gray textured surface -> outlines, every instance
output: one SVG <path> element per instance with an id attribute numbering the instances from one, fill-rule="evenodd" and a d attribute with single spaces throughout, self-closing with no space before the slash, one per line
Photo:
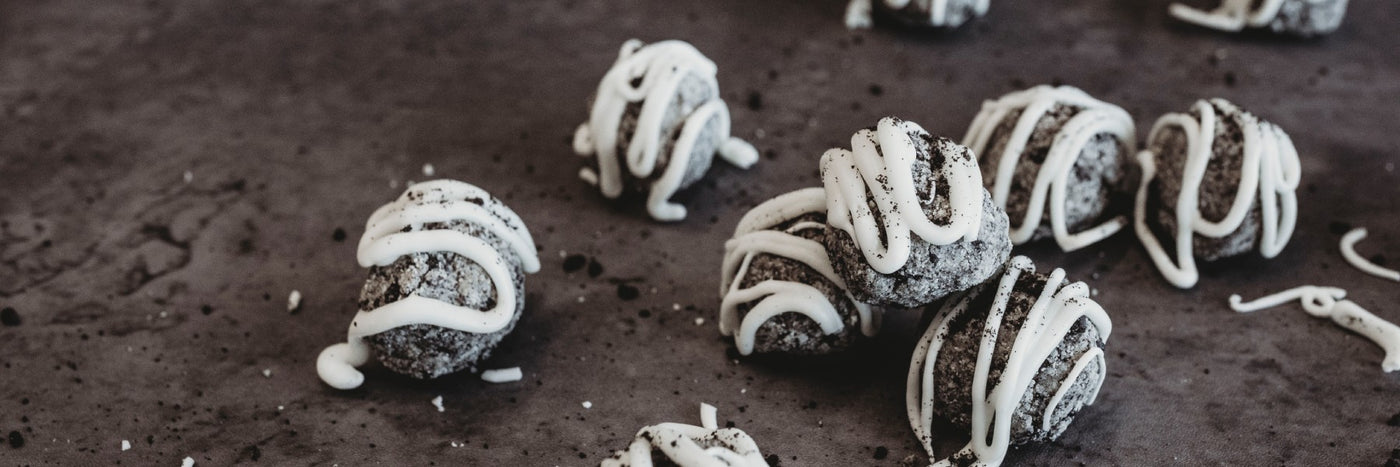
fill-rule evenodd
<path id="1" fill-rule="evenodd" d="M 1248 255 L 1228 268 L 1206 269 L 1198 287 L 1184 292 L 1164 283 L 1127 232 L 1073 255 L 1039 245 L 1017 251 L 1089 282 L 1115 320 L 1104 392 L 1056 443 L 1012 452 L 1010 461 L 1028 465 L 1382 464 L 1400 441 L 1400 428 L 1384 424 L 1400 407 L 1400 377 L 1379 371 L 1380 351 L 1367 341 L 1290 307 L 1241 316 L 1224 307 L 1233 291 L 1251 297 L 1306 282 L 1347 286 L 1358 305 L 1400 321 L 1397 287 L 1343 265 L 1330 222 L 1370 227 L 1360 251 L 1396 262 L 1400 251 L 1400 173 L 1400 125 L 1393 112 L 1400 93 L 1400 39 L 1394 32 L 1397 2 L 1354 2 L 1341 30 L 1319 42 L 1253 35 L 1229 36 L 1180 25 L 1167 17 L 1165 0 L 997 2 L 986 17 L 948 36 L 887 28 L 851 33 L 842 24 L 845 1 L 771 0 L 402 3 L 209 1 L 185 2 L 15 1 L 0 3 L 0 306 L 15 308 L 22 323 L 0 327 L 0 433 L 21 432 L 23 448 L 0 447 L 0 464 L 176 464 L 187 455 L 208 466 L 258 458 L 264 464 L 592 465 L 629 442 L 638 428 L 663 421 L 695 422 L 700 401 L 708 401 L 787 465 L 892 465 L 920 451 L 904 417 L 903 383 L 917 319 L 902 312 L 886 316 L 886 338 L 847 359 L 803 366 L 732 362 L 714 325 L 722 244 L 747 208 L 780 193 L 818 184 L 816 159 L 883 115 L 902 115 L 941 135 L 961 136 L 983 100 L 1040 82 L 1065 82 L 1127 109 L 1141 125 L 1204 96 L 1223 96 L 1288 130 L 1305 156 L 1299 232 L 1275 261 Z M 322 385 L 312 369 L 317 351 L 342 338 L 366 272 L 354 262 L 354 244 L 367 213 L 397 195 L 424 163 L 499 195 L 526 220 L 543 250 L 543 271 L 528 278 L 525 315 L 486 367 L 523 366 L 526 381 L 496 386 L 466 375 L 421 383 L 373 369 L 363 389 L 343 393 Z M 576 178 L 579 161 L 568 145 L 588 97 L 625 38 L 687 38 L 718 63 L 721 89 L 733 107 L 736 132 L 770 155 L 748 172 L 719 164 L 690 194 L 687 221 L 661 226 L 636 208 L 614 208 Z M 562 269 L 560 250 L 594 257 L 604 266 L 598 278 Z M 306 295 L 300 313 L 287 314 L 283 301 L 293 288 Z M 639 299 L 618 299 L 619 284 L 638 287 Z M 949 428 L 944 453 L 965 442 Z M 752 91 L 763 96 L 756 110 L 744 104 Z M 439 394 L 448 409 L 441 414 L 428 402 Z"/>

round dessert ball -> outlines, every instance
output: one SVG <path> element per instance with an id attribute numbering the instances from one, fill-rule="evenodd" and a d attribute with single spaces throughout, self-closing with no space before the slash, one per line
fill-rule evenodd
<path id="1" fill-rule="evenodd" d="M 880 311 L 855 300 L 833 268 L 822 243 L 831 232 L 826 223 L 826 196 L 823 188 L 809 188 L 778 196 L 755 207 L 740 222 L 732 239 L 727 242 L 721 288 L 720 331 L 726 335 L 732 335 L 740 354 L 763 353 L 784 353 L 804 355 L 827 354 L 843 350 L 878 331 Z"/>
<path id="2" fill-rule="evenodd" d="M 364 375 L 355 369 L 375 357 L 387 369 L 417 378 L 432 378 L 458 371 L 478 371 L 478 366 L 516 325 L 524 308 L 524 274 L 539 271 L 539 262 L 533 240 L 521 219 L 505 205 L 480 188 L 455 180 L 437 180 L 412 185 L 399 199 L 378 209 L 369 219 L 357 252 L 358 262 L 371 270 L 360 295 L 359 310 L 349 327 L 348 341 L 326 348 L 317 359 L 317 372 L 326 383 L 338 389 L 352 389 L 362 384 Z"/>
<path id="3" fill-rule="evenodd" d="M 1132 117 L 1119 107 L 1095 99 L 1077 88 L 1066 86 L 1039 86 L 986 102 L 968 130 L 964 143 L 977 155 L 983 181 L 997 205 L 1005 210 L 1012 223 L 1010 238 L 1015 245 L 1052 237 L 1064 251 L 1073 251 L 1107 238 L 1127 224 L 1127 216 L 1115 216 L 1107 211 L 1124 178 L 1126 156 L 1136 147 Z"/>
<path id="4" fill-rule="evenodd" d="M 1206 27 L 1232 32 L 1237 32 L 1249 28 L 1269 30 L 1275 33 L 1306 37 L 1311 37 L 1329 34 L 1338 29 L 1344 18 L 1348 0 L 1222 0 L 1219 7 L 1210 11 L 1202 10 L 1183 4 L 1172 4 L 1170 13 L 1180 20 Z"/>
<path id="5" fill-rule="evenodd" d="M 956 28 L 970 20 L 985 15 L 989 6 L 990 0 L 946 0 L 940 1 L 918 0 L 851 0 L 847 7 L 846 20 L 847 27 L 852 29 L 872 27 L 874 10 L 878 9 L 894 20 L 907 25 L 919 27 Z"/>
<path id="6" fill-rule="evenodd" d="M 617 451 L 612 457 L 601 461 L 601 467 L 622 467 L 648 465 L 657 466 L 694 467 L 723 465 L 733 467 L 769 467 L 755 441 L 745 432 L 734 427 L 718 428 L 716 408 L 708 404 L 701 404 L 701 426 L 677 423 L 663 423 L 642 428 L 626 451 Z"/>
<path id="7" fill-rule="evenodd" d="M 934 137 L 914 123 L 887 117 L 875 128 L 862 130 L 852 137 L 852 150 L 834 149 L 827 152 L 822 161 L 822 174 L 828 198 L 828 223 L 833 229 L 824 241 L 833 266 L 857 300 L 874 305 L 922 306 L 985 281 L 1003 265 L 1011 252 L 1007 215 L 993 203 L 990 195 L 982 186 L 981 174 L 972 151 L 946 138 Z"/>
<path id="8" fill-rule="evenodd" d="M 1040 275 L 1030 260 L 1020 255 L 1011 260 L 1000 277 L 951 299 L 940 309 L 919 342 L 911 362 L 907 399 L 911 425 L 932 457 L 930 425 L 935 415 L 970 433 L 971 438 L 991 440 L 985 449 L 974 449 L 975 440 L 950 460 L 957 466 L 976 462 L 997 466 L 1010 447 L 1035 442 L 1049 442 L 1061 436 L 1081 409 L 1094 401 L 1106 375 L 1103 349 L 1112 327 L 1107 315 L 1089 296 L 1088 287 L 1081 282 L 1066 284 L 1063 269 Z M 973 388 L 980 386 L 987 389 L 981 398 Z M 1021 356 L 1016 362 L 1010 359 L 1013 352 Z"/>
<path id="9" fill-rule="evenodd" d="M 690 186 L 704 176 L 716 154 L 735 165 L 746 169 L 757 161 L 757 151 L 745 141 L 730 136 L 730 119 L 727 106 L 720 97 L 714 64 L 688 43 L 672 40 L 648 45 L 634 39 L 623 44 L 617 63 L 604 76 L 595 95 L 589 120 L 577 129 L 573 143 L 575 151 L 589 160 L 579 174 L 583 180 L 597 186 L 605 197 L 615 199 L 627 192 L 646 197 L 648 214 L 659 221 L 677 221 L 685 218 L 685 207 L 668 201 L 676 192 Z"/>
<path id="10" fill-rule="evenodd" d="M 1281 129 L 1221 99 L 1196 102 L 1189 114 L 1169 114 L 1160 118 L 1149 135 L 1146 150 L 1138 155 L 1143 174 L 1135 209 L 1135 226 L 1139 237 L 1161 272 L 1176 286 L 1186 288 L 1194 285 L 1198 277 L 1195 260 L 1213 261 L 1243 254 L 1257 247 L 1265 258 L 1275 257 L 1288 242 L 1296 224 L 1296 191 L 1301 173 L 1299 157 L 1289 137 Z"/>

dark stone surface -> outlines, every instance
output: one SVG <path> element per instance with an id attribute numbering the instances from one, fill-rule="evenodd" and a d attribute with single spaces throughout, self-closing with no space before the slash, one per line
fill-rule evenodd
<path id="1" fill-rule="evenodd" d="M 844 0 L 777 0 L 489 2 L 41 1 L 0 2 L 0 306 L 18 309 L 23 325 L 0 328 L 0 433 L 21 432 L 22 448 L 0 447 L 3 464 L 177 465 L 185 455 L 210 466 L 259 459 L 260 464 L 592 465 L 628 443 L 639 427 L 663 421 L 695 423 L 699 401 L 709 401 L 783 465 L 896 465 L 908 456 L 925 461 L 905 418 L 903 388 L 917 325 L 913 312 L 886 315 L 883 338 L 846 360 L 810 367 L 732 361 L 715 326 L 722 245 L 743 212 L 774 195 L 817 184 L 817 158 L 881 116 L 901 115 L 942 136 L 961 136 L 983 100 L 1034 84 L 1060 81 L 1124 106 L 1139 122 L 1140 137 L 1159 114 L 1184 109 L 1199 97 L 1222 96 L 1287 130 L 1304 154 L 1299 233 L 1274 261 L 1245 255 L 1226 268 L 1206 268 L 1197 287 L 1181 292 L 1160 279 L 1129 231 L 1072 255 L 1043 244 L 1018 249 L 1045 270 L 1057 264 L 1094 287 L 1115 321 L 1104 390 L 1057 442 L 1013 451 L 1008 461 L 1033 465 L 1385 464 L 1400 432 L 1385 422 L 1399 409 L 1400 377 L 1381 373 L 1377 347 L 1293 306 L 1246 315 L 1227 310 L 1229 293 L 1255 296 L 1304 283 L 1346 286 L 1352 300 L 1383 317 L 1400 321 L 1400 292 L 1391 284 L 1344 265 L 1330 223 L 1369 227 L 1362 255 L 1400 252 L 1400 126 L 1393 112 L 1400 95 L 1400 36 L 1394 35 L 1397 2 L 1353 2 L 1343 28 L 1322 40 L 1302 41 L 1262 34 L 1226 35 L 1181 25 L 1166 16 L 1167 0 L 996 2 L 987 16 L 949 35 L 885 27 L 858 32 L 844 30 Z M 528 278 L 524 317 L 484 368 L 522 366 L 525 381 L 494 386 L 467 374 L 420 382 L 371 367 L 364 388 L 342 393 L 316 377 L 313 362 L 320 349 L 342 339 L 367 271 L 354 264 L 354 248 L 367 214 L 422 176 L 424 163 L 496 194 L 524 218 L 542 249 L 543 271 Z M 769 155 L 748 172 L 719 163 L 687 194 L 689 218 L 678 224 L 657 225 L 638 208 L 604 203 L 577 175 L 580 162 L 568 144 L 587 101 L 624 39 L 688 39 L 718 63 L 721 92 L 733 104 L 761 91 L 762 109 L 732 104 L 735 132 Z M 597 278 L 562 271 L 567 254 L 584 254 L 607 266 Z M 967 441 L 949 426 L 939 444 L 945 455 Z M 286 313 L 285 298 L 295 288 L 307 297 L 299 314 Z M 617 284 L 633 284 L 641 293 L 631 302 L 616 298 Z M 428 402 L 442 394 L 444 414 Z"/>

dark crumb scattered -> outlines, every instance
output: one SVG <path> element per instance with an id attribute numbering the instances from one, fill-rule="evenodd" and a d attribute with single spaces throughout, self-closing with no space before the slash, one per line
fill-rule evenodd
<path id="1" fill-rule="evenodd" d="M 588 260 L 584 255 L 577 254 L 567 256 L 563 263 L 563 270 L 566 272 L 573 272 L 582 268 L 587 264 Z"/>
<path id="2" fill-rule="evenodd" d="M 333 231 L 332 238 L 335 242 L 343 242 L 346 238 L 346 233 L 343 228 L 338 227 Z"/>
<path id="3" fill-rule="evenodd" d="M 271 294 L 269 293 L 264 293 L 263 296 L 264 301 L 270 301 L 271 299 Z"/>
<path id="4" fill-rule="evenodd" d="M 768 74 L 768 78 L 771 80 L 775 80 L 779 77 L 779 72 L 776 70 L 769 70 Z"/>
<path id="5" fill-rule="evenodd" d="M 877 460 L 883 460 L 888 456 L 889 452 L 887 448 L 883 446 L 880 446 L 875 449 L 874 453 L 873 458 Z"/>
<path id="6" fill-rule="evenodd" d="M 587 273 L 590 278 L 597 278 L 603 273 L 604 269 L 602 265 L 594 258 L 590 258 L 588 265 Z"/>
<path id="7" fill-rule="evenodd" d="M 23 435 L 18 431 L 11 431 L 8 436 L 8 441 L 11 447 L 12 448 L 17 449 L 23 447 L 25 441 Z"/>
<path id="8" fill-rule="evenodd" d="M 1343 235 L 1351 230 L 1352 230 L 1352 225 L 1348 223 L 1339 221 L 1333 221 L 1329 223 L 1329 231 L 1334 235 Z"/>
<path id="9" fill-rule="evenodd" d="M 650 310 L 646 309 L 643 309 L 638 312 L 638 316 L 642 318 L 649 318 L 652 314 Z"/>
<path id="10" fill-rule="evenodd" d="M 1369 258 L 1370 262 L 1378 266 L 1385 266 L 1386 260 L 1383 255 L 1378 253 L 1374 255 Z"/>
<path id="11" fill-rule="evenodd" d="M 1233 87 L 1236 83 L 1236 77 L 1234 73 L 1226 71 L 1224 75 L 1224 84 L 1228 87 Z"/>
<path id="12" fill-rule="evenodd" d="M 17 311 L 11 307 L 5 307 L 0 312 L 0 324 L 11 327 L 20 325 L 22 321 Z"/>
<path id="13" fill-rule="evenodd" d="M 779 455 L 774 454 L 770 454 L 765 457 L 765 461 L 769 464 L 770 467 L 779 467 L 781 464 L 781 459 Z"/>
<path id="14" fill-rule="evenodd" d="M 210 315 L 214 311 L 213 307 L 207 304 L 201 306 L 201 313 L 205 315 Z"/>
<path id="15" fill-rule="evenodd" d="M 1384 467 L 1400 467 L 1400 459 L 1398 459 L 1393 457 L 1387 461 L 1384 465 Z"/>
<path id="16" fill-rule="evenodd" d="M 1387 425 L 1395 427 L 1400 427 L 1400 413 L 1396 413 L 1387 421 Z"/>
<path id="17" fill-rule="evenodd" d="M 749 93 L 747 100 L 747 105 L 750 110 L 757 111 L 762 109 L 763 105 L 763 98 L 762 94 L 756 91 L 753 91 Z"/>
<path id="18" fill-rule="evenodd" d="M 617 288 L 617 296 L 623 300 L 632 300 L 638 298 L 641 292 L 636 287 L 626 284 L 619 284 Z"/>
<path id="19" fill-rule="evenodd" d="M 883 89 L 880 85 L 876 84 L 871 84 L 869 87 L 869 91 L 871 95 L 877 97 L 883 95 Z"/>
<path id="20" fill-rule="evenodd" d="M 1397 448 L 1392 450 L 1391 457 L 1393 459 L 1400 459 L 1400 448 Z"/>
<path id="21" fill-rule="evenodd" d="M 764 154 L 765 158 L 769 160 L 773 160 L 777 158 L 778 157 L 777 152 L 771 149 L 767 149 L 769 150 L 765 150 Z"/>
<path id="22" fill-rule="evenodd" d="M 260 460 L 262 453 L 260 448 L 255 445 L 249 445 L 241 450 L 238 459 L 240 461 L 245 460 L 256 461 Z"/>

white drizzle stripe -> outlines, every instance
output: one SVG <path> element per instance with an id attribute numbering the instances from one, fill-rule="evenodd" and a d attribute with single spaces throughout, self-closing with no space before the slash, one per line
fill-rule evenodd
<path id="1" fill-rule="evenodd" d="M 954 457 L 973 456 L 978 465 L 999 466 L 1010 446 L 1011 419 L 1024 393 L 1033 382 L 1039 368 L 1080 318 L 1087 318 L 1106 343 L 1111 330 L 1111 322 L 1101 307 L 1089 298 L 1089 288 L 1080 281 L 1059 288 L 1064 279 L 1064 270 L 1056 268 L 1050 275 L 1040 295 L 1033 305 L 1015 338 L 999 381 L 989 381 L 989 372 L 1002 322 L 1012 292 L 1020 275 L 1035 273 L 1034 264 L 1023 255 L 1012 259 L 1005 273 L 995 287 L 996 295 L 985 319 L 971 391 L 972 403 L 972 440 Z M 911 362 L 906 395 L 907 414 L 912 428 L 930 456 L 935 456 L 931 441 L 934 394 L 933 376 L 937 358 L 948 335 L 951 321 L 966 310 L 978 296 L 991 290 L 992 283 L 988 282 L 946 302 L 918 343 Z M 1042 415 L 1041 426 L 1046 427 L 1066 392 L 1088 365 L 1098 361 L 1102 372 L 1105 368 L 1102 351 L 1097 347 L 1080 355 Z M 937 466 L 953 465 L 950 458 L 935 462 Z M 1098 387 L 1094 388 L 1089 404 L 1096 398 Z M 992 439 L 991 443 L 986 442 L 989 433 Z"/>
<path id="2" fill-rule="evenodd" d="M 1005 210 L 1017 165 L 1039 121 L 1059 104 L 1082 108 L 1057 133 L 1036 178 L 1025 215 L 1019 227 L 1013 226 L 1009 235 L 1013 243 L 1020 244 L 1030 241 L 1041 222 L 1048 196 L 1051 227 L 1057 244 L 1065 251 L 1073 251 L 1095 243 L 1115 233 L 1128 223 L 1126 217 L 1118 216 L 1099 225 L 1074 234 L 1069 233 L 1065 217 L 1067 180 L 1074 163 L 1093 138 L 1101 133 L 1116 137 L 1125 158 L 1135 146 L 1135 129 L 1131 116 L 1119 107 L 1093 98 L 1079 89 L 1068 86 L 1053 87 L 1042 85 L 1027 90 L 1009 94 L 995 101 L 986 101 L 969 129 L 962 143 L 978 155 L 989 149 L 992 136 L 1005 119 L 1016 110 L 1022 111 L 1007 139 L 1004 152 L 998 158 L 997 173 L 992 188 L 993 201 Z"/>
<path id="3" fill-rule="evenodd" d="M 495 214 L 469 199 L 493 202 L 489 194 L 477 187 L 455 180 L 437 180 L 413 185 L 395 201 L 380 208 L 370 217 L 358 248 L 357 257 L 362 266 L 386 266 L 404 255 L 433 252 L 451 252 L 462 256 L 483 268 L 492 282 L 496 297 L 496 306 L 488 310 L 477 310 L 415 295 L 411 295 L 373 310 L 360 310 L 352 321 L 347 334 L 347 342 L 333 345 L 322 351 L 317 360 L 317 371 L 324 382 L 338 389 L 352 389 L 363 384 L 364 375 L 354 368 L 369 362 L 370 350 L 363 337 L 408 325 L 425 324 L 474 333 L 497 332 L 508 325 L 516 308 L 516 291 L 506 259 L 491 244 L 453 229 L 421 230 L 425 224 L 463 221 L 480 226 L 504 241 L 519 257 L 525 272 L 538 272 L 539 262 L 533 241 L 521 220 L 506 207 Z"/>
<path id="4" fill-rule="evenodd" d="M 1305 285 L 1290 289 L 1249 302 L 1243 302 L 1239 294 L 1231 295 L 1229 302 L 1232 309 L 1238 312 L 1252 312 L 1299 300 L 1306 312 L 1315 317 L 1329 318 L 1336 324 L 1371 340 L 1383 349 L 1385 354 L 1382 364 L 1383 371 L 1390 372 L 1400 370 L 1400 327 L 1383 319 L 1378 317 L 1345 298 L 1347 292 L 1341 288 Z"/>
<path id="5" fill-rule="evenodd" d="M 935 27 L 956 26 L 948 23 L 947 15 L 948 5 L 948 0 L 884 0 L 884 5 L 892 10 L 898 10 L 906 7 L 911 1 L 928 10 L 930 15 L 928 24 Z M 846 26 L 850 29 L 868 28 L 872 26 L 873 0 L 852 0 L 848 3 L 845 18 Z M 980 0 L 974 4 L 974 16 L 981 16 L 985 14 L 989 7 L 990 0 Z"/>
<path id="6" fill-rule="evenodd" d="M 1355 250 L 1355 245 L 1368 235 L 1366 228 L 1356 228 L 1345 234 L 1341 239 L 1339 247 L 1342 255 L 1347 262 L 1366 273 L 1382 278 L 1400 282 L 1400 271 L 1388 269 L 1372 263 L 1361 256 Z"/>
<path id="7" fill-rule="evenodd" d="M 754 440 L 744 432 L 735 428 L 718 429 L 715 407 L 702 403 L 701 410 L 702 426 L 674 423 L 663 423 L 641 429 L 627 451 L 620 452 L 620 457 L 602 460 L 601 467 L 650 467 L 654 465 L 652 450 L 659 451 L 668 460 L 682 467 L 769 467 Z M 703 448 L 695 440 L 709 437 L 719 441 L 724 445 Z"/>
<path id="8" fill-rule="evenodd" d="M 1261 27 L 1265 26 L 1274 19 L 1284 2 L 1283 0 L 1222 0 L 1221 5 L 1214 10 L 1208 11 L 1194 8 L 1185 4 L 1175 3 L 1170 5 L 1170 14 L 1180 20 L 1201 26 L 1229 32 L 1237 32 L 1242 30 L 1246 27 Z M 1257 2 L 1258 6 L 1251 12 L 1251 6 Z"/>
<path id="9" fill-rule="evenodd" d="M 783 313 L 799 313 L 811 318 L 828 336 L 839 332 L 846 327 L 835 307 L 821 291 L 807 284 L 778 280 L 766 280 L 747 288 L 740 287 L 752 261 L 758 254 L 768 254 L 800 262 L 837 286 L 857 311 L 862 333 L 871 337 L 878 332 L 879 317 L 869 306 L 858 301 L 848 293 L 844 282 L 834 270 L 823 245 L 795 234 L 808 229 L 825 229 L 826 225 L 814 222 L 798 222 L 783 231 L 769 230 L 774 227 L 810 213 L 819 212 L 826 207 L 826 196 L 823 188 L 808 188 L 778 196 L 755 207 L 740 220 L 733 239 L 727 241 L 722 273 L 720 293 L 722 297 L 719 327 L 722 335 L 734 335 L 736 346 L 741 355 L 750 355 L 754 349 L 756 331 L 768 320 Z M 740 321 L 738 306 L 759 300 Z"/>
<path id="10" fill-rule="evenodd" d="M 1148 190 L 1157 170 L 1154 154 L 1149 150 L 1141 151 L 1137 157 L 1143 172 L 1135 203 L 1134 220 L 1137 235 L 1162 275 L 1178 288 L 1191 288 L 1199 278 L 1193 251 L 1192 236 L 1196 234 L 1211 238 L 1224 237 L 1240 228 L 1252 204 L 1259 200 L 1262 217 L 1262 236 L 1259 247 L 1262 257 L 1273 258 L 1286 246 L 1296 226 L 1297 206 L 1296 192 L 1301 176 L 1299 156 L 1290 138 L 1276 125 L 1262 120 L 1222 99 L 1198 100 L 1193 107 L 1199 114 L 1199 120 L 1188 114 L 1175 113 L 1164 115 L 1154 125 L 1148 137 L 1149 145 L 1168 127 L 1176 127 L 1184 133 L 1188 145 L 1180 192 L 1175 207 L 1177 228 L 1171 237 L 1175 240 L 1176 260 L 1164 249 L 1146 223 Z M 1221 108 L 1227 118 L 1235 116 L 1244 136 L 1240 184 L 1231 208 L 1220 221 L 1211 221 L 1204 218 L 1199 208 L 1201 187 L 1213 150 L 1217 120 L 1216 106 Z"/>
<path id="11" fill-rule="evenodd" d="M 650 177 L 656 169 L 663 143 L 663 118 L 680 86 L 687 76 L 699 77 L 718 95 L 715 64 L 688 43 L 672 40 L 646 45 L 633 38 L 623 44 L 617 61 L 600 82 L 589 120 L 576 130 L 573 145 L 575 152 L 582 156 L 596 156 L 598 171 L 586 168 L 580 171 L 580 178 L 599 187 L 605 198 L 617 198 L 623 191 L 623 174 L 617 151 L 620 125 L 629 103 L 642 102 L 636 127 L 624 157 L 627 174 L 640 179 Z M 708 122 L 717 118 L 720 130 L 718 136 L 720 157 L 736 166 L 747 169 L 759 159 L 755 148 L 740 139 L 730 137 L 730 119 L 728 109 L 722 100 L 716 98 L 702 104 L 686 117 L 679 138 L 673 146 L 668 164 L 661 177 L 653 182 L 648 197 L 648 213 L 658 220 L 673 221 L 684 219 L 686 212 L 684 207 L 667 201 L 676 192 L 690 163 L 691 153 Z"/>
<path id="12" fill-rule="evenodd" d="M 836 148 L 827 151 L 821 159 L 821 172 L 827 195 L 828 224 L 848 233 L 862 252 L 867 262 L 879 273 L 890 274 L 904 266 L 910 254 L 911 233 L 934 245 L 945 245 L 964 240 L 975 241 L 981 223 L 983 190 L 980 172 L 973 153 L 946 155 L 943 167 L 937 169 L 949 185 L 950 218 L 947 225 L 936 225 L 924 214 L 914 186 L 912 165 L 916 158 L 915 144 L 909 133 L 927 134 L 923 128 L 912 122 L 886 117 L 881 119 L 875 132 L 863 128 L 852 136 L 852 150 Z M 883 225 L 878 225 L 867 203 L 867 188 L 880 212 Z M 954 144 L 955 148 L 933 147 L 933 151 L 967 150 Z M 879 235 L 883 229 L 887 242 L 882 242 Z M 938 193 L 931 182 L 929 193 Z"/>

